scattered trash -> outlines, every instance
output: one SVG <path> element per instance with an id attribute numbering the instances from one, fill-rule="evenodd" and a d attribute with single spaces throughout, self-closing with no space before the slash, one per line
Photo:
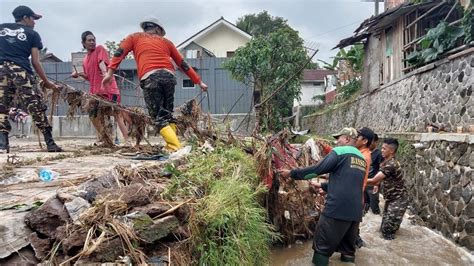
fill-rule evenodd
<path id="1" fill-rule="evenodd" d="M 28 169 L 27 171 L 20 173 L 15 172 L 15 175 L 4 179 L 0 180 L 0 185 L 10 185 L 14 184 L 30 182 L 39 180 L 38 179 L 38 173 L 36 169 Z"/>
<path id="2" fill-rule="evenodd" d="M 47 168 L 41 168 L 39 172 L 39 176 L 42 181 L 46 182 L 50 182 L 57 178 L 59 174 Z"/>
<path id="3" fill-rule="evenodd" d="M 143 154 L 139 154 L 131 158 L 134 160 L 151 160 L 160 161 L 164 161 L 168 160 L 168 157 L 166 155 L 162 154 L 155 154 L 151 155 Z"/>
<path id="4" fill-rule="evenodd" d="M 171 153 L 169 157 L 170 160 L 177 160 L 185 156 L 191 152 L 192 148 L 192 146 L 186 146 L 180 149 L 175 152 Z"/>
<path id="5" fill-rule="evenodd" d="M 213 152 L 214 151 L 214 147 L 206 140 L 203 145 L 202 144 L 201 150 L 205 153 Z"/>

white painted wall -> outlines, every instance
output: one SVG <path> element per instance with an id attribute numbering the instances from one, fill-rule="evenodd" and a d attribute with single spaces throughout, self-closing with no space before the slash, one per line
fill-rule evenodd
<path id="1" fill-rule="evenodd" d="M 220 25 L 214 30 L 208 34 L 199 39 L 195 40 L 194 42 L 209 50 L 214 53 L 216 57 L 227 57 L 227 51 L 234 51 L 238 48 L 245 45 L 249 40 L 249 39 L 232 30 L 226 26 Z"/>
<path id="2" fill-rule="evenodd" d="M 315 105 L 323 102 L 321 101 L 314 101 L 311 99 L 315 96 L 320 95 L 324 95 L 324 84 L 317 86 L 313 85 L 313 83 L 302 83 L 301 86 L 301 100 L 299 101 L 295 100 L 294 102 L 294 106 L 303 105 L 301 106 L 311 105 Z"/>

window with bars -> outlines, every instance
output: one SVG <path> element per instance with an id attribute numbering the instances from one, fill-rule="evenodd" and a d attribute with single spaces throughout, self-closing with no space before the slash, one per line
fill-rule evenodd
<path id="1" fill-rule="evenodd" d="M 442 2 L 430 8 L 424 10 L 420 8 L 406 14 L 403 19 L 404 21 L 403 44 L 402 53 L 405 60 L 412 52 L 422 50 L 419 41 L 424 38 L 429 29 L 436 27 L 438 24 L 444 20 L 451 25 L 455 25 L 460 23 L 462 18 L 462 13 L 452 4 L 448 4 L 445 2 Z M 405 61 L 403 61 L 403 72 L 406 73 L 410 72 L 416 68 L 416 66 L 412 65 Z"/>

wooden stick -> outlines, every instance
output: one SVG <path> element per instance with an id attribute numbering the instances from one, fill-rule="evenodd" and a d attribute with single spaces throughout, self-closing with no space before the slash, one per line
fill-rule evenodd
<path id="1" fill-rule="evenodd" d="M 309 64 L 314 56 L 318 53 L 319 49 L 312 54 L 312 55 L 305 63 L 301 65 L 300 69 L 297 71 L 289 78 L 275 90 L 274 90 L 272 94 L 262 101 L 256 105 L 255 104 L 255 108 L 258 108 L 264 104 L 280 91 L 280 90 L 284 88 L 286 84 L 294 78 L 303 71 L 305 67 Z"/>
<path id="2" fill-rule="evenodd" d="M 414 25 L 420 20 L 435 10 L 439 7 L 446 3 L 446 1 L 445 0 L 441 2 L 437 5 L 428 10 L 428 11 L 419 17 L 411 23 L 410 24 L 406 26 L 406 30 L 407 29 Z"/>
<path id="3" fill-rule="evenodd" d="M 444 19 L 445 22 L 449 17 L 454 9 L 458 3 L 458 0 L 456 0 L 448 13 Z"/>
<path id="4" fill-rule="evenodd" d="M 169 246 L 168 249 L 168 265 L 171 266 L 171 250 Z"/>
<path id="5" fill-rule="evenodd" d="M 183 205 L 193 200 L 194 199 L 190 199 L 186 201 L 180 204 L 179 204 L 165 212 L 159 215 L 152 219 L 156 219 L 166 216 L 168 214 L 172 213 L 173 212 L 179 208 Z"/>

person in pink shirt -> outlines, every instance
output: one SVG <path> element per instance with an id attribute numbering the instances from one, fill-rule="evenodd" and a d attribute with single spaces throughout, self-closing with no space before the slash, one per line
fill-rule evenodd
<path id="1" fill-rule="evenodd" d="M 74 71 L 71 76 L 75 78 L 81 77 L 89 81 L 90 85 L 90 93 L 101 97 L 115 103 L 120 103 L 120 93 L 115 78 L 111 82 L 105 85 L 102 84 L 102 80 L 107 71 L 107 66 L 109 63 L 109 56 L 107 50 L 101 45 L 96 45 L 96 39 L 92 32 L 86 30 L 81 36 L 83 47 L 87 50 L 87 54 L 83 60 L 83 66 L 84 72 L 80 72 Z M 125 140 L 125 143 L 128 143 L 128 128 L 125 124 L 124 119 L 124 114 L 119 112 L 114 112 L 114 117 L 117 122 L 121 132 Z M 89 113 L 92 122 L 97 131 L 102 132 L 98 130 L 105 124 L 97 119 L 96 120 L 98 109 L 98 101 Z"/>

